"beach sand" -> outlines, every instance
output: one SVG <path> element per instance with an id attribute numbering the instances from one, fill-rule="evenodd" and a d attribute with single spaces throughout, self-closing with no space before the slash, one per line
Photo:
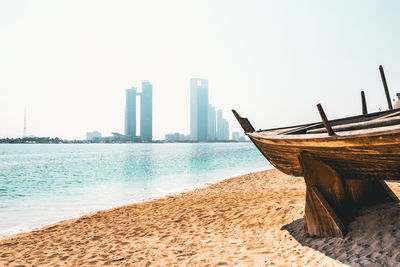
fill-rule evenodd
<path id="1" fill-rule="evenodd" d="M 257 266 L 261 265 L 338 266 L 346 265 L 355 266 L 389 266 L 400 265 L 400 204 L 382 204 L 364 209 L 361 215 L 350 224 L 349 231 L 345 238 L 315 238 L 303 232 L 303 214 L 305 195 L 305 186 L 302 178 L 291 177 L 274 169 L 233 178 L 195 190 L 163 198 L 116 208 L 87 215 L 80 218 L 60 222 L 38 230 L 0 239 L 0 266 L 33 266 L 48 265 L 52 266 L 107 265 L 125 266 L 170 265 L 190 266 L 195 265 L 240 265 Z M 400 185 L 396 183 L 388 183 L 396 194 L 400 194 Z"/>

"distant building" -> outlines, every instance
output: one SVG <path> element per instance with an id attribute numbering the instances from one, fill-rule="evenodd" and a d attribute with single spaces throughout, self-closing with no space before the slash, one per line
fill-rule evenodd
<path id="1" fill-rule="evenodd" d="M 216 136 L 217 134 L 217 140 L 224 140 L 224 127 L 223 112 L 222 110 L 218 110 L 217 113 L 217 131 Z"/>
<path id="2" fill-rule="evenodd" d="M 142 140 L 145 141 L 152 141 L 152 84 L 148 81 L 143 81 L 142 84 L 142 91 L 140 101 L 140 135 Z"/>
<path id="3" fill-rule="evenodd" d="M 169 142 L 175 142 L 182 141 L 186 141 L 185 135 L 183 134 L 178 133 L 174 133 L 172 134 L 166 134 L 165 136 L 165 140 Z"/>
<path id="4" fill-rule="evenodd" d="M 237 141 L 239 141 L 240 135 L 240 133 L 238 132 L 232 132 L 232 140 Z"/>
<path id="5" fill-rule="evenodd" d="M 92 142 L 97 143 L 119 143 L 133 140 L 132 138 L 128 138 L 128 140 L 126 136 L 116 132 L 114 132 L 113 131 L 112 136 L 107 136 L 103 137 L 99 136 L 93 137 L 93 138 Z"/>
<path id="6" fill-rule="evenodd" d="M 213 141 L 217 139 L 216 130 L 216 111 L 214 106 L 210 104 L 209 103 L 208 112 L 208 140 Z"/>
<path id="7" fill-rule="evenodd" d="M 221 141 L 225 141 L 229 140 L 229 125 L 228 121 L 223 118 L 223 112 L 222 110 L 218 110 L 217 113 L 217 130 L 216 137 L 217 135 L 217 140 Z"/>
<path id="8" fill-rule="evenodd" d="M 125 119 L 125 140 L 137 142 L 138 141 L 152 141 L 152 84 L 148 81 L 142 81 L 142 92 L 137 92 L 137 88 L 133 87 L 126 90 L 126 96 Z M 137 96 L 140 96 L 140 135 L 138 138 L 136 135 L 136 110 Z"/>
<path id="9" fill-rule="evenodd" d="M 117 132 L 112 132 L 112 135 L 114 136 L 110 137 L 108 138 L 113 142 L 124 142 L 125 140 L 125 136 Z"/>
<path id="10" fill-rule="evenodd" d="M 125 136 L 132 138 L 136 136 L 136 104 L 137 88 L 133 87 L 130 88 L 132 89 L 127 89 L 126 92 L 126 96 L 125 117 Z"/>
<path id="11" fill-rule="evenodd" d="M 89 141 L 93 141 L 93 139 L 97 138 L 101 138 L 101 136 L 102 136 L 100 132 L 96 131 L 92 131 L 94 132 L 87 132 L 86 135 L 86 139 Z"/>
<path id="12" fill-rule="evenodd" d="M 229 140 L 229 125 L 227 120 L 224 120 L 224 139 L 222 140 Z"/>
<path id="13" fill-rule="evenodd" d="M 191 140 L 196 141 L 206 141 L 208 134 L 208 80 L 204 79 L 192 78 L 190 81 L 190 132 Z"/>

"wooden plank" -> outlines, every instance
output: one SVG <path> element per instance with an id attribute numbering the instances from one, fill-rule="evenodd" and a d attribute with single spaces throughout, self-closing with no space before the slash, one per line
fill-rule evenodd
<path id="1" fill-rule="evenodd" d="M 397 111 L 395 110 L 387 110 L 385 111 L 373 112 L 365 114 L 335 119 L 331 119 L 330 122 L 331 126 L 357 122 L 367 121 L 369 120 L 378 118 L 385 115 L 389 115 Z M 309 126 L 320 123 L 321 122 L 313 122 L 311 123 L 301 124 L 289 126 L 279 127 L 260 130 L 257 132 L 263 132 L 284 130 L 288 130 L 297 128 L 305 126 Z"/>
<path id="2" fill-rule="evenodd" d="M 273 143 L 279 143 L 283 145 L 300 145 L 313 146 L 318 144 L 318 146 L 333 147 L 337 146 L 354 145 L 360 143 L 360 140 L 368 140 L 376 142 L 378 137 L 380 139 L 385 138 L 386 143 L 389 139 L 385 136 L 390 136 L 396 138 L 400 138 L 400 123 L 395 125 L 387 126 L 375 128 L 346 131 L 340 132 L 334 136 L 328 136 L 324 133 L 308 134 L 283 135 L 279 135 L 280 131 L 269 132 L 259 131 L 252 133 L 247 133 L 248 136 L 268 142 Z"/>
<path id="3" fill-rule="evenodd" d="M 309 125 L 298 127 L 296 127 L 296 128 L 281 132 L 277 133 L 280 135 L 289 134 L 304 134 L 308 132 L 306 131 L 312 129 L 317 128 L 323 125 L 323 123 L 318 123 L 316 124 Z"/>
<path id="4" fill-rule="evenodd" d="M 332 129 L 336 132 L 345 131 L 358 130 L 360 129 L 375 128 L 400 124 L 400 116 L 394 116 L 396 117 L 391 116 L 391 117 L 384 118 L 377 120 L 377 119 L 364 122 L 350 123 L 349 124 L 333 126 Z M 319 133 L 327 133 L 326 129 L 322 128 L 317 128 L 319 129 L 312 129 L 307 131 L 308 134 Z"/>

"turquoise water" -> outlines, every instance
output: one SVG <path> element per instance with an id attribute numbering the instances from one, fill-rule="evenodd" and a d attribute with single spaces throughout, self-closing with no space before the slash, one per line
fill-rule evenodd
<path id="1" fill-rule="evenodd" d="M 90 212 L 180 192 L 237 175 L 272 168 L 252 143 L 172 143 L 167 144 L 30 144 L 0 145 L 0 236 L 26 231 L 61 220 L 76 217 Z"/>

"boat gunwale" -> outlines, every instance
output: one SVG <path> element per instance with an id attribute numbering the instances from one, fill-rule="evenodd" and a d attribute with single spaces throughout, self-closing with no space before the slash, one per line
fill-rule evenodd
<path id="1" fill-rule="evenodd" d="M 377 116 L 376 120 L 378 117 L 379 119 L 379 115 L 387 115 L 393 113 L 399 112 L 400 110 L 398 109 L 394 109 L 392 110 L 380 111 L 376 112 L 358 115 L 346 117 L 335 119 L 329 120 L 329 123 L 336 125 L 342 121 L 350 120 L 355 119 L 360 119 L 372 117 Z M 306 127 L 319 124 L 323 126 L 323 121 L 317 121 L 319 122 L 308 123 L 289 126 L 279 127 L 266 129 L 262 129 L 254 131 L 253 133 L 259 133 L 273 131 L 281 130 L 285 130 L 293 128 L 294 131 L 296 129 L 294 128 Z M 246 132 L 246 134 L 250 133 L 251 132 Z M 291 134 L 294 135 L 296 134 Z"/>
<path id="2" fill-rule="evenodd" d="M 335 141 L 348 141 L 352 139 L 378 137 L 382 136 L 387 135 L 399 134 L 400 138 L 400 123 L 396 125 L 393 125 L 359 130 L 343 131 L 331 136 L 326 133 L 301 134 L 283 135 L 279 135 L 278 129 L 274 131 L 271 130 L 269 133 L 264 131 L 259 131 L 251 133 L 250 132 L 246 133 L 250 138 L 259 139 L 270 141 L 276 144 L 278 142 L 283 145 L 293 145 L 306 146 L 301 143 L 305 142 L 308 143 L 317 142 L 319 146 L 322 141 L 328 144 Z M 294 144 L 296 142 L 299 144 Z"/>

